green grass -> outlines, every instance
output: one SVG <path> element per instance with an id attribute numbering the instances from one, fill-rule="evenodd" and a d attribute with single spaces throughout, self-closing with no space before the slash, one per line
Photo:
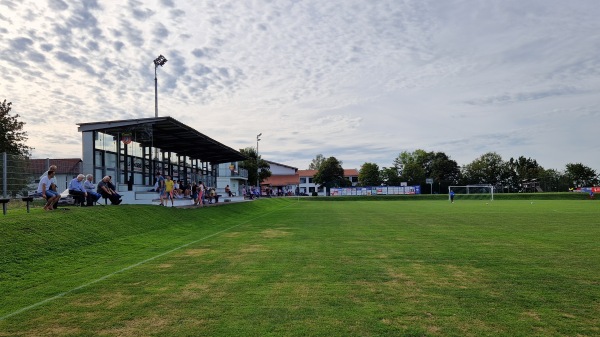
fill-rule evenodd
<path id="1" fill-rule="evenodd" d="M 177 209 L 143 206 L 72 208 L 68 211 L 44 212 L 36 208 L 29 214 L 14 210 L 0 219 L 0 336 L 428 336 L 598 336 L 600 332 L 600 203 L 586 200 L 512 200 L 455 202 L 437 201 L 404 202 L 393 199 L 326 202 L 307 197 L 299 202 L 295 199 L 275 199 L 200 209 Z"/>

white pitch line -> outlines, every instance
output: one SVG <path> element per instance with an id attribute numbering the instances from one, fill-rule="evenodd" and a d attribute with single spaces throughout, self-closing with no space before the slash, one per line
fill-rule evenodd
<path id="1" fill-rule="evenodd" d="M 4 316 L 0 317 L 0 321 L 24 312 L 65 296 L 71 293 L 94 284 L 100 282 L 113 276 L 141 265 L 181 249 L 196 243 L 207 239 L 248 223 L 253 220 L 269 215 L 280 210 L 279 209 L 264 214 L 225 229 L 202 238 L 188 243 L 160 254 L 124 268 L 101 277 L 88 283 L 79 286 L 31 305 L 17 310 Z M 283 207 L 281 209 L 291 206 L 291 204 Z"/>

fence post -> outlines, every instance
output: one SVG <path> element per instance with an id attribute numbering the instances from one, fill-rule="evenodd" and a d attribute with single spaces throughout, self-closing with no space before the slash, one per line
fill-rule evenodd
<path id="1" fill-rule="evenodd" d="M 5 152 L 3 152 L 3 170 L 2 174 L 3 178 L 3 197 L 6 198 L 7 198 L 7 153 Z"/>

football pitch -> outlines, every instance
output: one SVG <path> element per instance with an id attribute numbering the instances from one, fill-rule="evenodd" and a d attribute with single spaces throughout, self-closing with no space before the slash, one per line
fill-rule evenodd
<path id="1" fill-rule="evenodd" d="M 0 223 L 0 336 L 600 336 L 600 202 L 585 200 L 545 200 L 455 201 L 403 201 L 399 200 L 323 201 L 281 198 L 199 209 L 178 209 L 141 206 L 74 208 L 64 212 L 35 212 L 4 216 Z"/>

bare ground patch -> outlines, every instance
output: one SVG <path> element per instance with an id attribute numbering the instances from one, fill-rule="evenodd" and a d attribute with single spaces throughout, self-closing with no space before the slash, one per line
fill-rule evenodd
<path id="1" fill-rule="evenodd" d="M 276 238 L 285 237 L 292 234 L 290 232 L 279 229 L 268 229 L 261 232 L 261 236 L 264 238 Z"/>

